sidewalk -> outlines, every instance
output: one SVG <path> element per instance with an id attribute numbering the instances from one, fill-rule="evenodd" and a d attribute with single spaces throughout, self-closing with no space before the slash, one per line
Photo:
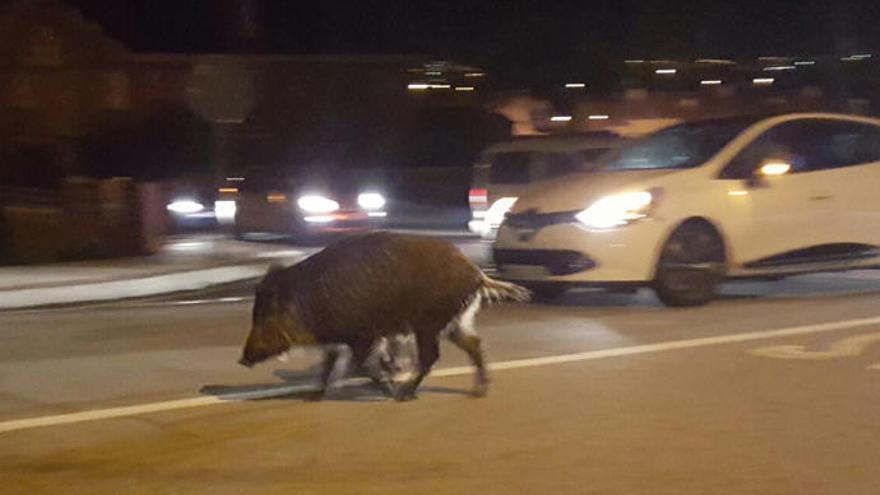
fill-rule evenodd
<path id="1" fill-rule="evenodd" d="M 160 253 L 149 257 L 62 263 L 24 266 L 0 267 L 0 310 L 76 303 L 108 301 L 203 289 L 215 285 L 261 277 L 272 263 L 294 264 L 321 248 L 296 246 L 282 242 L 242 242 L 233 240 L 221 234 L 197 234 L 170 237 Z M 413 230 L 393 229 L 399 232 L 411 232 L 442 237 L 457 243 L 467 256 L 479 263 L 485 256 L 484 249 L 471 234 L 458 230 Z"/>
<path id="2" fill-rule="evenodd" d="M 148 257 L 24 266 L 0 267 L 0 310 L 62 304 L 105 301 L 201 289 L 214 285 L 260 277 L 272 263 L 292 264 L 314 252 L 315 248 L 304 248 L 272 242 L 249 243 L 234 241 L 223 235 L 200 235 L 171 237 L 158 255 Z"/>

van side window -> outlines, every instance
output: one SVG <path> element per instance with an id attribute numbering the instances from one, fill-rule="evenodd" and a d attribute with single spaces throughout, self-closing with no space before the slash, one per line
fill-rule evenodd
<path id="1" fill-rule="evenodd" d="M 857 165 L 880 160 L 880 128 L 869 124 L 825 119 L 806 119 L 781 124 L 770 129 L 750 143 L 734 157 L 720 174 L 721 179 L 747 179 L 765 159 L 784 159 L 792 165 L 792 173 L 803 173 Z"/>
<path id="2" fill-rule="evenodd" d="M 241 182 L 239 188 L 241 192 L 246 192 L 251 193 L 262 194 L 274 189 L 284 188 L 285 181 L 281 174 L 271 170 L 255 170 L 245 175 L 245 181 Z"/>
<path id="3" fill-rule="evenodd" d="M 544 156 L 545 166 L 543 178 L 552 178 L 561 176 L 575 172 L 580 169 L 578 162 L 571 155 L 564 153 L 549 153 Z"/>
<path id="4" fill-rule="evenodd" d="M 578 170 L 585 171 L 595 170 L 601 163 L 601 159 L 609 152 L 610 148 L 595 148 L 589 149 L 580 150 L 577 154 L 578 166 Z"/>
<path id="5" fill-rule="evenodd" d="M 527 152 L 505 152 L 495 154 L 491 156 L 491 161 L 490 182 L 496 184 L 507 184 L 528 183 L 530 180 L 530 171 L 531 153 Z"/>

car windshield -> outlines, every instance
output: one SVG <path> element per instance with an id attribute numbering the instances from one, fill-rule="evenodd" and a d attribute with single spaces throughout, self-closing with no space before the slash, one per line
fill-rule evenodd
<path id="1" fill-rule="evenodd" d="M 604 170 L 672 169 L 680 169 L 697 167 L 713 156 L 726 144 L 752 123 L 751 121 L 738 119 L 734 120 L 719 120 L 676 125 L 656 132 L 609 156 L 603 166 Z"/>

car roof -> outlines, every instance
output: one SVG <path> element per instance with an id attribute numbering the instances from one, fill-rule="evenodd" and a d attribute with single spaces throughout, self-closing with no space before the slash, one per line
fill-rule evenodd
<path id="1" fill-rule="evenodd" d="M 603 131 L 591 133 L 572 135 L 542 136 L 529 136 L 501 142 L 490 145 L 484 150 L 484 154 L 511 152 L 544 151 L 570 151 L 586 149 L 606 148 L 616 146 L 624 140 L 617 134 L 610 132 Z"/>
<path id="2" fill-rule="evenodd" d="M 880 125 L 880 119 L 862 115 L 827 112 L 799 112 L 797 113 L 788 113 L 765 116 L 765 120 L 771 120 L 775 123 L 779 123 L 792 120 L 812 119 L 845 120 L 845 121 L 865 123 L 876 125 Z"/>
<path id="3" fill-rule="evenodd" d="M 795 112 L 781 113 L 777 112 L 775 113 L 765 113 L 740 115 L 725 117 L 701 119 L 683 122 L 675 125 L 695 125 L 734 123 L 741 123 L 744 125 L 754 124 L 765 121 L 770 121 L 778 123 L 795 120 L 810 119 L 844 120 L 856 122 L 871 123 L 876 125 L 880 125 L 880 119 L 860 115 L 826 112 Z"/>

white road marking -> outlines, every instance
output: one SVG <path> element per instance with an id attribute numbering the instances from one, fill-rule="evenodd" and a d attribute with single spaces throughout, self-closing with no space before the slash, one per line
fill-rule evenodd
<path id="1" fill-rule="evenodd" d="M 498 371 L 552 365 L 608 358 L 704 347 L 783 337 L 820 333 L 880 324 L 880 317 L 867 318 L 799 326 L 786 328 L 657 343 L 550 356 L 505 361 L 488 364 L 491 370 Z M 237 401 L 274 397 L 317 390 L 317 385 L 298 385 L 282 387 L 272 387 L 258 390 L 207 397 L 199 397 L 88 411 L 67 414 L 12 420 L 0 422 L 0 433 L 50 426 L 65 425 L 97 420 L 134 416 L 151 413 L 233 403 Z M 436 369 L 429 377 L 441 377 L 458 376 L 473 373 L 473 366 Z M 345 380 L 344 384 L 362 383 L 362 379 Z"/>
<path id="2" fill-rule="evenodd" d="M 862 355 L 867 347 L 876 342 L 880 342 L 880 333 L 868 334 L 848 337 L 832 343 L 826 351 L 806 351 L 803 345 L 785 345 L 766 347 L 749 350 L 748 353 L 758 356 L 779 359 L 812 360 L 825 360 Z"/>
<path id="3" fill-rule="evenodd" d="M 878 363 L 865 368 L 868 370 L 880 370 L 880 363 Z"/>

